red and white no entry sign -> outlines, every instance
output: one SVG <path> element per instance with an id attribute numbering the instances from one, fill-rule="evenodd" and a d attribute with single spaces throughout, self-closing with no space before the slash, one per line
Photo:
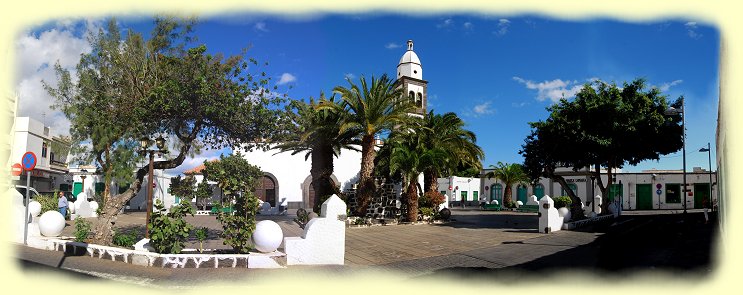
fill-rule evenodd
<path id="1" fill-rule="evenodd" d="M 20 176 L 22 172 L 23 169 L 20 163 L 16 163 L 12 165 L 11 170 L 13 176 Z"/>

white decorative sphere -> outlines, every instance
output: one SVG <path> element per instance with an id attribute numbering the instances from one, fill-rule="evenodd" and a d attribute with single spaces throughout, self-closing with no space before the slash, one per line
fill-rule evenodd
<path id="1" fill-rule="evenodd" d="M 571 218 L 571 213 L 569 209 L 565 207 L 561 207 L 563 208 L 559 208 L 558 211 L 559 216 L 563 217 L 564 222 L 568 222 Z"/>
<path id="2" fill-rule="evenodd" d="M 40 233 L 44 236 L 51 237 L 55 237 L 60 235 L 65 226 L 65 220 L 61 213 L 57 211 L 47 211 L 41 215 L 38 221 Z"/>
<path id="3" fill-rule="evenodd" d="M 493 204 L 499 205 L 498 204 L 500 203 L 496 200 L 493 200 Z"/>
<path id="4" fill-rule="evenodd" d="M 92 212 L 96 212 L 96 210 L 97 210 L 99 206 L 97 202 L 95 201 L 91 201 L 90 203 L 90 207 L 92 211 Z"/>
<path id="5" fill-rule="evenodd" d="M 252 235 L 252 239 L 256 249 L 261 252 L 266 253 L 275 251 L 280 245 L 283 239 L 283 233 L 280 227 L 276 222 L 269 220 L 264 220 L 257 223 L 255 230 Z"/>
<path id="6" fill-rule="evenodd" d="M 32 216 L 39 216 L 39 215 L 41 212 L 41 204 L 37 201 L 31 201 L 28 208 L 29 212 Z"/>
<path id="7" fill-rule="evenodd" d="M 520 206 L 524 205 L 522 201 L 518 201 L 516 202 L 518 206 Z"/>

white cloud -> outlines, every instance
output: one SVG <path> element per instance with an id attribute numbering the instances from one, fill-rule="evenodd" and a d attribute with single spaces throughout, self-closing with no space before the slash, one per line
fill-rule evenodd
<path id="1" fill-rule="evenodd" d="M 266 23 L 264 22 L 258 22 L 254 25 L 254 29 L 258 31 L 267 32 L 268 32 L 268 29 L 266 27 Z"/>
<path id="2" fill-rule="evenodd" d="M 62 67 L 71 71 L 73 82 L 77 78 L 74 69 L 78 62 L 82 53 L 89 53 L 91 49 L 85 37 L 88 32 L 97 31 L 100 26 L 98 22 L 86 21 L 82 34 L 75 34 L 75 29 L 70 21 L 59 21 L 55 27 L 42 32 L 29 32 L 17 38 L 14 45 L 17 53 L 15 64 L 16 78 L 14 82 L 15 90 L 18 95 L 18 116 L 27 116 L 42 122 L 51 127 L 53 133 L 61 135 L 69 135 L 69 129 L 70 123 L 60 111 L 49 109 L 56 102 L 43 88 L 41 81 L 46 81 L 52 88 L 57 86 L 57 78 L 53 68 L 56 62 Z"/>
<path id="3" fill-rule="evenodd" d="M 539 101 L 543 101 L 549 99 L 553 102 L 558 102 L 562 97 L 568 98 L 573 97 L 584 86 L 575 81 L 556 79 L 550 81 L 536 82 L 518 77 L 513 77 L 514 80 L 525 85 L 527 89 L 536 90 L 538 93 L 536 99 Z"/>
<path id="4" fill-rule="evenodd" d="M 402 46 L 396 43 L 391 43 L 393 42 L 386 44 L 385 47 L 387 49 L 395 49 L 400 47 Z"/>
<path id="5" fill-rule="evenodd" d="M 682 80 L 673 80 L 675 81 L 663 83 L 659 86 L 652 86 L 658 88 L 661 92 L 665 92 L 669 90 L 671 87 L 682 83 L 684 81 Z"/>
<path id="6" fill-rule="evenodd" d="M 497 30 L 492 33 L 496 34 L 498 36 L 502 36 L 506 34 L 510 25 L 511 22 L 507 19 L 499 19 L 497 27 Z"/>
<path id="7" fill-rule="evenodd" d="M 463 25 L 464 29 L 466 30 L 470 30 L 474 29 L 474 25 L 470 22 L 465 22 Z"/>
<path id="8" fill-rule="evenodd" d="M 702 34 L 697 32 L 697 23 L 695 22 L 687 22 L 685 25 L 687 32 L 689 36 L 690 37 L 694 39 L 698 39 L 702 37 Z"/>
<path id="9" fill-rule="evenodd" d="M 446 19 L 443 22 L 436 25 L 437 28 L 447 28 L 453 25 L 454 23 L 454 21 L 450 18 Z"/>
<path id="10" fill-rule="evenodd" d="M 476 105 L 472 108 L 473 114 L 476 117 L 483 115 L 492 114 L 496 111 L 491 107 L 492 102 L 491 101 L 487 101 L 480 104 Z"/>
<path id="11" fill-rule="evenodd" d="M 283 73 L 277 83 L 277 85 L 283 85 L 291 82 L 295 82 L 296 81 L 296 77 L 293 75 L 289 73 Z"/>
<path id="12" fill-rule="evenodd" d="M 519 108 L 523 107 L 529 104 L 528 102 L 523 102 L 519 103 L 513 102 L 512 105 L 512 107 Z"/>
<path id="13" fill-rule="evenodd" d="M 346 78 L 352 80 L 356 79 L 357 76 L 352 73 L 347 73 L 343 76 Z"/>

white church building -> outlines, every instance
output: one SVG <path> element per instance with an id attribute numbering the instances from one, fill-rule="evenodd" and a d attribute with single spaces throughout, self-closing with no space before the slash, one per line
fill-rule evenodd
<path id="1" fill-rule="evenodd" d="M 312 178 L 310 174 L 311 160 L 305 160 L 305 153 L 300 153 L 293 155 L 289 152 L 280 153 L 276 150 L 263 151 L 259 150 L 248 151 L 243 149 L 241 152 L 250 164 L 258 166 L 265 174 L 254 192 L 260 200 L 269 203 L 273 206 L 284 206 L 288 209 L 309 208 L 314 207 L 314 191 L 311 185 Z M 408 40 L 407 49 L 401 58 L 397 66 L 397 84 L 414 104 L 416 108 L 411 115 L 422 116 L 426 113 L 427 99 L 427 81 L 423 80 L 421 61 L 413 50 L 413 40 Z M 361 152 L 349 150 L 342 150 L 340 156 L 334 159 L 334 172 L 331 177 L 342 190 L 352 189 L 358 178 L 361 160 Z M 202 166 L 184 172 L 196 175 L 197 181 L 202 181 L 201 172 Z M 218 189 L 214 189 L 215 195 L 213 200 L 219 200 Z"/>

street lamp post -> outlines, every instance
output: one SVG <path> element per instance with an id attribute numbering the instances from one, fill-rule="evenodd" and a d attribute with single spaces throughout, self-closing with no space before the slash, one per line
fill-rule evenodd
<path id="1" fill-rule="evenodd" d="M 687 189 L 686 166 L 685 136 L 685 98 L 681 97 L 682 106 L 680 110 L 670 107 L 666 112 L 666 114 L 680 114 L 682 119 L 682 143 L 683 179 L 683 187 L 682 191 L 684 196 L 683 201 L 683 206 L 684 212 L 683 210 L 684 216 L 687 212 L 687 197 L 688 193 Z"/>
<path id="2" fill-rule="evenodd" d="M 85 169 L 81 169 L 80 171 L 81 185 L 81 189 L 84 194 L 85 192 L 85 187 L 84 183 L 86 176 L 86 174 L 89 172 Z M 87 193 L 86 195 L 86 202 L 87 200 Z M 76 195 L 75 197 L 77 197 Z"/>
<path id="3" fill-rule="evenodd" d="M 702 148 L 698 151 L 701 152 L 707 152 L 708 154 L 709 168 L 709 192 L 707 204 L 706 203 L 705 208 L 710 205 L 709 204 L 712 200 L 712 178 L 711 157 L 711 152 L 710 143 L 708 142 L 707 148 Z"/>
<path id="4" fill-rule="evenodd" d="M 157 152 L 159 156 L 168 152 L 165 149 L 165 139 L 161 136 L 155 140 L 156 142 L 157 150 L 151 150 L 147 148 L 152 144 L 149 138 L 145 137 L 140 140 L 141 154 L 149 154 L 149 168 L 148 172 L 147 193 L 147 206 L 145 232 L 145 238 L 149 238 L 149 229 L 148 225 L 150 224 L 152 210 L 153 204 L 153 185 L 154 163 L 154 153 Z"/>

